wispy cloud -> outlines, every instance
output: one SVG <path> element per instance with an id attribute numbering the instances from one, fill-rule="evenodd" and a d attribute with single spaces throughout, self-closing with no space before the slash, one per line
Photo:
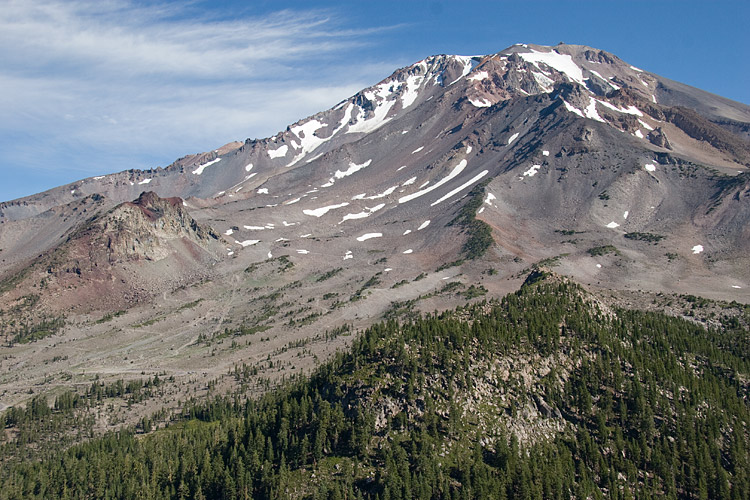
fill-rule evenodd
<path id="1" fill-rule="evenodd" d="M 298 119 L 325 108 L 388 74 L 400 61 L 365 61 L 353 68 L 345 55 L 372 42 L 373 38 L 393 27 L 352 30 L 333 11 L 278 11 L 252 17 L 217 18 L 189 5 L 174 3 L 137 4 L 127 0 L 90 1 L 86 0 L 11 0 L 3 3 L 0 19 L 0 60 L 4 60 L 0 83 L 0 146 L 4 150 L 0 170 L 22 167 L 46 176 L 63 168 L 87 175 L 122 169 L 152 167 L 155 159 L 162 165 L 183 154 L 213 148 L 227 141 L 270 135 Z"/>

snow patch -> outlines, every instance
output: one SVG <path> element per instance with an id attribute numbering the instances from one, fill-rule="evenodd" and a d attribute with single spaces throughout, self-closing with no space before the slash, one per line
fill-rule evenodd
<path id="1" fill-rule="evenodd" d="M 644 167 L 647 171 L 652 172 L 653 172 L 657 169 L 656 168 L 654 164 L 645 164 Z"/>
<path id="2" fill-rule="evenodd" d="M 363 211 L 364 212 L 346 214 L 343 218 L 341 222 L 338 223 L 340 224 L 348 220 L 352 220 L 364 218 L 369 217 L 370 213 L 371 212 Z"/>
<path id="3" fill-rule="evenodd" d="M 381 233 L 367 233 L 360 236 L 356 238 L 356 240 L 361 242 L 365 241 L 369 239 L 382 237 L 384 235 Z"/>
<path id="4" fill-rule="evenodd" d="M 415 183 L 417 178 L 418 177 L 414 176 L 406 181 L 401 185 L 402 187 L 410 185 Z"/>
<path id="5" fill-rule="evenodd" d="M 543 74 L 538 72 L 532 71 L 531 73 L 537 82 L 544 92 L 549 92 L 552 88 L 554 84 L 554 80 L 551 79 Z"/>
<path id="6" fill-rule="evenodd" d="M 654 130 L 654 127 L 653 127 L 644 121 L 640 119 L 638 119 L 639 123 L 646 129 L 650 131 Z"/>
<path id="7" fill-rule="evenodd" d="M 531 167 L 523 173 L 523 176 L 527 176 L 532 177 L 536 174 L 541 167 L 541 165 L 534 165 Z"/>
<path id="8" fill-rule="evenodd" d="M 255 226 L 245 225 L 242 227 L 246 230 L 257 231 L 264 230 L 267 228 L 264 226 Z"/>
<path id="9" fill-rule="evenodd" d="M 245 240 L 241 242 L 236 240 L 235 241 L 235 242 L 243 247 L 251 246 L 256 244 L 260 242 L 260 240 Z"/>
<path id="10" fill-rule="evenodd" d="M 626 114 L 629 114 L 641 117 L 643 116 L 643 113 L 634 106 L 632 105 L 626 108 L 618 107 L 606 101 L 600 100 L 595 100 L 604 106 L 615 111 Z"/>
<path id="11" fill-rule="evenodd" d="M 298 249 L 297 252 L 299 254 L 309 254 L 310 252 L 308 250 L 304 249 Z"/>
<path id="12" fill-rule="evenodd" d="M 704 248 L 703 246 L 699 244 L 700 245 L 695 245 L 692 249 L 693 254 L 698 254 L 702 252 L 703 252 Z"/>
<path id="13" fill-rule="evenodd" d="M 613 84 L 608 80 L 603 77 L 597 71 L 589 69 L 590 73 L 594 74 L 597 77 L 609 85 L 615 90 L 619 90 L 619 87 Z"/>
<path id="14" fill-rule="evenodd" d="M 422 82 L 424 77 L 420 75 L 413 75 L 408 77 L 405 83 L 405 91 L 402 97 L 402 109 L 405 109 L 410 106 L 414 103 L 418 96 L 418 89 Z"/>
<path id="15" fill-rule="evenodd" d="M 404 254 L 409 254 L 413 253 L 413 250 L 412 249 L 408 249 L 402 252 Z"/>
<path id="16" fill-rule="evenodd" d="M 258 194 L 268 194 L 268 189 L 266 188 L 259 188 L 257 191 Z"/>
<path id="17" fill-rule="evenodd" d="M 481 100 L 472 98 L 468 98 L 469 102 L 474 106 L 480 108 L 486 107 L 490 107 L 492 106 L 492 102 L 486 99 L 482 98 Z"/>
<path id="18" fill-rule="evenodd" d="M 312 210 L 306 209 L 302 211 L 306 215 L 317 217 L 320 217 L 326 214 L 328 211 L 344 207 L 349 205 L 348 201 L 340 204 L 332 205 L 327 206 Z"/>
<path id="19" fill-rule="evenodd" d="M 491 205 L 492 205 L 492 201 L 496 199 L 496 197 L 495 195 L 491 193 L 487 193 L 484 203 Z"/>
<path id="20" fill-rule="evenodd" d="M 414 154 L 419 152 L 423 150 L 424 148 L 424 146 L 422 146 L 418 148 L 411 152 L 413 153 L 410 154 Z"/>
<path id="21" fill-rule="evenodd" d="M 509 145 L 520 135 L 518 134 L 520 133 L 516 132 L 508 139 L 507 144 Z"/>
<path id="22" fill-rule="evenodd" d="M 629 215 L 629 211 L 625 211 L 623 214 L 623 218 L 626 219 L 627 219 Z"/>
<path id="23" fill-rule="evenodd" d="M 250 163 L 244 167 L 246 172 L 250 172 L 252 169 L 254 164 Z"/>
<path id="24" fill-rule="evenodd" d="M 584 111 L 586 117 L 600 122 L 605 122 L 598 113 L 596 109 L 596 100 L 590 97 L 590 102 Z"/>
<path id="25" fill-rule="evenodd" d="M 409 229 L 407 229 L 407 231 L 406 229 L 402 235 L 403 236 L 410 234 L 413 231 Z"/>
<path id="26" fill-rule="evenodd" d="M 583 113 L 578 109 L 571 105 L 566 101 L 563 98 L 563 102 L 566 108 L 569 112 L 572 112 L 582 117 L 585 117 Z"/>
<path id="27" fill-rule="evenodd" d="M 451 86 L 470 73 L 473 68 L 476 64 L 473 60 L 471 56 L 453 56 L 457 59 L 464 64 L 461 75 L 453 81 L 448 84 L 448 86 Z"/>
<path id="28" fill-rule="evenodd" d="M 346 171 L 342 171 L 338 170 L 333 174 L 336 179 L 341 179 L 345 177 L 349 176 L 365 168 L 371 164 L 372 160 L 371 158 L 364 163 L 359 165 L 352 162 L 349 163 L 349 167 Z"/>
<path id="29" fill-rule="evenodd" d="M 345 254 L 343 258 L 343 260 L 353 259 L 352 251 L 350 250 L 348 250 Z"/>
<path id="30" fill-rule="evenodd" d="M 460 186 L 451 191 L 436 201 L 431 204 L 432 207 L 451 197 L 464 189 L 468 187 L 482 178 L 488 173 L 488 170 L 484 170 L 468 181 Z"/>
<path id="31" fill-rule="evenodd" d="M 217 158 L 213 160 L 199 166 L 192 173 L 196 175 L 201 175 L 205 169 L 206 168 L 212 165 L 221 161 L 221 158 Z"/>
<path id="32" fill-rule="evenodd" d="M 390 195 L 399 187 L 397 184 L 396 186 L 392 186 L 388 188 L 383 192 L 375 195 L 369 196 L 364 196 L 359 199 L 364 199 L 371 200 L 380 199 Z"/>
<path id="33" fill-rule="evenodd" d="M 463 158 L 459 163 L 448 175 L 435 184 L 428 188 L 422 189 L 412 194 L 403 197 L 399 199 L 399 204 L 407 202 L 424 195 L 438 188 L 451 180 L 460 174 L 465 168 L 467 164 L 467 160 Z"/>
<path id="34" fill-rule="evenodd" d="M 232 235 L 234 231 L 233 230 L 232 228 L 226 230 L 224 234 L 228 236 Z"/>
<path id="35" fill-rule="evenodd" d="M 392 100 L 386 100 L 388 93 L 388 89 L 391 84 L 386 82 L 376 87 L 376 92 L 368 91 L 364 92 L 365 97 L 372 102 L 375 100 L 376 94 L 381 97 L 381 101 L 375 105 L 370 118 L 365 119 L 366 110 L 359 108 L 358 115 L 354 118 L 355 123 L 349 126 L 346 133 L 369 133 L 379 128 L 391 119 L 386 116 L 396 101 Z"/>
<path id="36" fill-rule="evenodd" d="M 283 145 L 277 149 L 273 150 L 268 149 L 268 156 L 272 159 L 283 157 L 287 154 L 288 148 L 289 150 L 288 145 Z"/>
<path id="37" fill-rule="evenodd" d="M 644 138 L 644 136 L 640 129 L 637 129 L 634 135 L 639 138 L 642 139 Z"/>
<path id="38" fill-rule="evenodd" d="M 431 221 L 429 220 L 427 220 L 421 224 L 417 229 L 417 231 L 419 231 L 428 227 Z"/>
<path id="39" fill-rule="evenodd" d="M 316 150 L 319 146 L 328 141 L 349 121 L 345 118 L 350 109 L 344 112 L 344 119 L 339 125 L 331 134 L 328 138 L 322 138 L 315 135 L 316 131 L 325 126 L 325 125 L 314 119 L 300 125 L 292 126 L 289 130 L 296 135 L 300 141 L 300 145 L 294 144 L 297 149 L 301 148 L 301 150 L 291 161 L 287 166 L 291 166 L 308 154 Z M 309 163 L 322 155 L 319 155 L 307 161 Z"/>
<path id="40" fill-rule="evenodd" d="M 150 183 L 152 180 L 150 177 L 139 182 L 138 184 L 141 185 Z"/>
<path id="41" fill-rule="evenodd" d="M 612 229 L 616 228 L 620 226 L 619 224 L 613 221 L 606 225 L 607 228 L 611 228 Z"/>
<path id="42" fill-rule="evenodd" d="M 549 151 L 547 150 L 545 150 L 542 152 L 543 156 L 549 156 Z"/>
<path id="43" fill-rule="evenodd" d="M 490 78 L 489 77 L 489 75 L 487 71 L 479 71 L 472 75 L 468 78 L 468 81 L 479 81 Z"/>
<path id="44" fill-rule="evenodd" d="M 535 64 L 540 62 L 564 74 L 573 81 L 583 84 L 583 76 L 581 68 L 573 61 L 571 56 L 566 54 L 560 54 L 556 52 L 540 52 L 533 50 L 529 53 L 518 53 L 518 55 L 526 61 Z"/>

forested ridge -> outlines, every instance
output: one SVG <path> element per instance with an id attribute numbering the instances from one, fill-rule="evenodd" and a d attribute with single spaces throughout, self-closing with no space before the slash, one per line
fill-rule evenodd
<path id="1" fill-rule="evenodd" d="M 348 353 L 340 353 L 309 377 L 301 377 L 254 401 L 237 394 L 184 405 L 181 417 L 166 428 L 143 435 L 125 429 L 59 451 L 52 447 L 37 460 L 7 458 L 0 471 L 0 499 L 103 498 L 185 499 L 300 498 L 436 499 L 503 498 L 750 498 L 750 433 L 748 332 L 738 327 L 708 330 L 694 323 L 660 314 L 607 308 L 577 286 L 539 272 L 518 291 L 497 302 L 481 302 L 452 311 L 403 321 L 389 320 L 362 332 Z M 42 408 L 30 408 L 13 416 L 43 425 L 47 412 Z M 71 412 L 74 399 L 58 404 Z"/>

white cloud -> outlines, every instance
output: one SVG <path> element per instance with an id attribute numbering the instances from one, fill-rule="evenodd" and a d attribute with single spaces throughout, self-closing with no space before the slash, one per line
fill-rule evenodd
<path id="1" fill-rule="evenodd" d="M 297 120 L 330 106 L 388 75 L 401 61 L 366 62 L 353 68 L 342 55 L 366 44 L 373 35 L 391 28 L 355 30 L 341 28 L 343 22 L 325 11 L 283 11 L 228 19 L 208 18 L 206 11 L 176 3 L 141 4 L 125 0 L 92 1 L 88 0 L 12 0 L 3 3 L 0 19 L 0 60 L 4 60 L 0 83 L 0 146 L 4 153 L 0 170 L 22 167 L 35 171 L 60 169 L 91 175 L 126 169 L 155 167 L 154 158 L 163 166 L 185 154 L 214 148 L 232 140 L 270 136 Z M 76 174 L 59 184 L 83 176 Z"/>
<path id="2" fill-rule="evenodd" d="M 98 72 L 126 75 L 161 75 L 215 79 L 217 75 L 231 73 L 234 77 L 267 75 L 302 57 L 316 58 L 358 43 L 356 37 L 368 31 L 332 30 L 333 21 L 322 13 L 281 11 L 258 18 L 213 21 L 203 18 L 180 18 L 179 15 L 189 15 L 190 11 L 178 4 L 160 4 L 144 7 L 125 0 L 95 1 L 45 1 L 13 0 L 4 8 L 4 14 L 0 19 L 0 44 L 15 49 L 7 54 L 27 68 L 52 65 L 71 70 L 83 66 Z"/>

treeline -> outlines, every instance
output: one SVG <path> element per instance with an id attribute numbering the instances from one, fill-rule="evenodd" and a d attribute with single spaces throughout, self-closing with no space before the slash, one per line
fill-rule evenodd
<path id="1" fill-rule="evenodd" d="M 577 286 L 539 278 L 496 304 L 481 303 L 400 323 L 393 320 L 378 324 L 361 334 L 348 354 L 341 353 L 308 378 L 300 378 L 257 400 L 244 400 L 238 395 L 184 404 L 181 421 L 141 438 L 132 431 L 114 432 L 36 461 L 7 461 L 0 471 L 0 498 L 274 499 L 278 498 L 349 499 L 587 498 L 750 499 L 748 381 L 750 357 L 746 344 L 726 341 L 737 332 L 708 331 L 689 322 L 653 313 L 603 310 Z M 539 385 L 530 388 L 511 377 L 506 385 L 516 401 L 488 400 L 468 413 L 457 404 L 473 394 L 485 368 L 508 358 L 518 363 L 535 355 L 558 360 L 570 368 L 565 376 L 552 369 Z M 562 430 L 550 438 L 520 441 L 513 432 L 481 426 L 486 420 L 508 421 L 508 414 L 531 400 L 550 408 L 545 418 L 559 423 Z"/>

